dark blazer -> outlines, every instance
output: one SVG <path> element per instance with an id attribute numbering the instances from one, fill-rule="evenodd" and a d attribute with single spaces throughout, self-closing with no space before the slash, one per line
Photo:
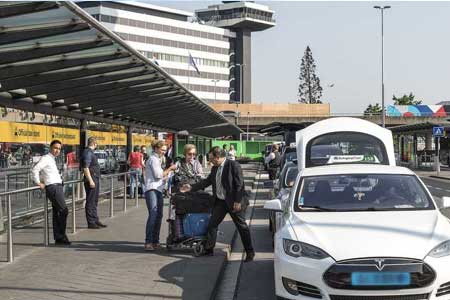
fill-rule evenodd
<path id="1" fill-rule="evenodd" d="M 244 206 L 246 204 L 244 200 L 244 190 L 245 192 L 243 173 L 240 165 L 238 162 L 227 159 L 223 168 L 221 181 L 224 188 L 225 194 L 225 199 L 224 199 L 229 207 L 232 208 L 234 203 L 240 203 Z M 207 187 L 212 185 L 213 192 L 213 196 L 217 198 L 216 191 L 216 176 L 218 168 L 219 167 L 213 166 L 209 175 L 207 178 L 200 181 L 192 186 L 192 191 L 196 191 Z"/>

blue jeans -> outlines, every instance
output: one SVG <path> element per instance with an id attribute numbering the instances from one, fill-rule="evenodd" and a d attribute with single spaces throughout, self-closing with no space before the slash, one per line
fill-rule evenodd
<path id="1" fill-rule="evenodd" d="M 145 191 L 145 197 L 148 210 L 149 214 L 146 225 L 146 234 L 145 243 L 159 243 L 160 230 L 163 214 L 163 194 L 156 190 Z"/>
<path id="2" fill-rule="evenodd" d="M 136 173 L 132 173 L 130 176 L 130 198 L 134 198 L 135 197 L 136 185 Z M 133 172 L 137 172 L 139 183 L 138 181 L 138 186 L 142 184 L 141 180 L 142 178 L 142 169 L 138 168 L 130 168 L 130 171 Z"/>

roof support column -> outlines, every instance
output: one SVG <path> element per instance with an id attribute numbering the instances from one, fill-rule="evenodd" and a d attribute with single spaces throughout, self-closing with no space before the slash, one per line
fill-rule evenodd
<path id="1" fill-rule="evenodd" d="M 132 136 L 133 128 L 131 126 L 127 126 L 127 135 L 126 154 L 127 160 L 129 156 L 129 155 L 132 151 L 132 146 L 133 148 L 132 141 Z"/>
<path id="2" fill-rule="evenodd" d="M 83 152 L 87 145 L 88 133 L 87 135 L 88 125 L 88 121 L 85 119 L 81 119 L 80 122 L 80 128 L 79 133 L 80 137 L 79 152 L 78 157 L 80 174 L 80 178 L 84 177 L 83 176 L 83 167 L 81 163 L 81 160 Z M 79 190 L 79 192 L 78 197 L 82 199 L 85 197 L 85 191 L 84 187 L 81 183 L 79 186 L 78 184 Z"/>
<path id="3" fill-rule="evenodd" d="M 173 134 L 172 152 L 172 159 L 174 162 L 177 156 L 178 148 L 178 136 L 176 132 L 174 133 Z"/>
<path id="4" fill-rule="evenodd" d="M 207 150 L 206 146 L 207 140 L 205 137 L 203 140 L 203 150 L 202 148 L 203 154 L 203 158 L 201 163 L 202 163 L 203 168 L 206 168 L 207 164 L 207 158 L 208 154 L 206 148 Z"/>

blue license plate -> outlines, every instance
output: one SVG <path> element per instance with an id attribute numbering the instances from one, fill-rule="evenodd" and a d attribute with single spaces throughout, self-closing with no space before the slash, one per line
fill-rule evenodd
<path id="1" fill-rule="evenodd" d="M 384 285 L 393 286 L 399 286 L 410 285 L 411 281 L 410 273 L 406 272 L 353 272 L 351 275 L 351 284 L 354 286 L 386 286 Z"/>

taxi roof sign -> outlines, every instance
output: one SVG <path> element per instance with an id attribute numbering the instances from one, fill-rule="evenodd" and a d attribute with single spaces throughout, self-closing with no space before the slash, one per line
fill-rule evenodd
<path id="1" fill-rule="evenodd" d="M 331 155 L 328 160 L 327 163 L 328 164 L 351 163 L 372 163 L 379 164 L 380 162 L 378 158 L 376 156 L 372 155 Z"/>

